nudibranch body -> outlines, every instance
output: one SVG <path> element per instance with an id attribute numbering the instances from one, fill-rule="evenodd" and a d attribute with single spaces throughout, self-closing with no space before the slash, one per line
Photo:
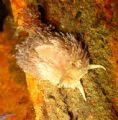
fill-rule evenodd
<path id="1" fill-rule="evenodd" d="M 40 26 L 36 26 L 35 24 L 33 28 L 28 31 L 28 29 L 26 30 L 30 33 L 26 40 L 16 46 L 16 50 L 17 50 L 16 54 L 16 58 L 18 65 L 22 68 L 24 72 L 32 73 L 34 75 L 38 78 L 40 83 L 40 80 L 46 80 L 53 84 L 53 85 L 57 85 L 58 87 L 73 88 L 78 88 L 80 91 L 84 99 L 86 100 L 84 90 L 81 84 L 80 79 L 86 74 L 87 74 L 89 69 L 100 68 L 106 69 L 103 66 L 99 65 L 90 65 L 89 63 L 89 59 L 87 55 L 87 51 L 85 51 L 82 47 L 81 42 L 78 41 L 74 36 L 75 35 L 69 34 L 70 33 L 65 34 L 61 32 L 55 32 L 49 29 L 44 25 L 40 23 Z M 30 23 L 33 20 L 29 18 Z M 29 23 L 25 23 L 23 24 L 27 24 Z"/>
<path id="2" fill-rule="evenodd" d="M 81 42 L 78 42 L 72 34 L 54 33 L 52 33 L 48 31 L 43 33 L 43 30 L 41 34 L 40 31 L 37 35 L 32 37 L 32 36 L 27 38 L 27 40 L 16 46 L 17 51 L 16 56 L 17 61 L 18 65 L 22 68 L 24 72 L 28 72 L 33 74 L 42 80 L 47 80 L 53 84 L 56 85 L 62 86 L 66 88 L 79 88 L 85 100 L 86 100 L 85 94 L 82 86 L 80 80 L 84 75 L 88 73 L 88 69 L 97 68 L 105 68 L 99 65 L 89 65 L 89 60 L 87 56 L 87 52 L 82 48 Z"/>

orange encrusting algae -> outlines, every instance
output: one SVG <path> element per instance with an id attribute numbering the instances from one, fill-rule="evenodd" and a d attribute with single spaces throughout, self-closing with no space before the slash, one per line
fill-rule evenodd
<path id="1" fill-rule="evenodd" d="M 112 64 L 113 67 L 112 72 L 114 76 L 114 81 L 116 84 L 115 83 L 116 86 L 114 87 L 118 88 L 118 31 L 114 31 L 110 39 L 108 44 L 112 52 L 112 56 L 109 60 Z M 112 98 L 112 102 L 114 103 L 114 106 L 113 106 L 116 111 L 118 112 L 118 96 L 117 95 Z"/>
<path id="2" fill-rule="evenodd" d="M 4 28 L 3 32 L 0 32 L 0 118 L 1 116 L 5 117 L 4 115 L 5 115 L 7 120 L 22 120 L 33 119 L 33 110 L 32 113 L 29 111 L 32 109 L 32 105 L 30 101 L 29 100 L 29 96 L 27 91 L 26 86 L 25 84 L 20 84 L 16 81 L 21 78 L 23 82 L 24 80 L 25 82 L 25 77 L 23 80 L 23 73 L 21 76 L 20 70 L 18 74 L 18 70 L 15 65 L 16 65 L 13 56 L 12 52 L 17 40 L 13 38 L 13 34 L 10 34 L 10 30 L 8 28 L 11 27 L 11 28 L 14 27 L 14 26 L 7 25 L 9 24 L 5 22 L 4 27 Z M 12 114 L 7 116 L 7 114 L 9 114 L 10 113 Z M 8 37 L 9 35 L 9 39 Z M 31 114 L 29 114 L 30 112 Z M 28 113 L 28 117 L 27 115 Z"/>
<path id="3" fill-rule="evenodd" d="M 30 97 L 33 103 L 36 115 L 36 119 L 39 120 L 37 119 L 42 118 L 42 115 L 40 113 L 42 112 L 40 106 L 41 108 L 44 102 L 43 93 L 42 89 L 41 92 L 37 85 L 36 78 L 32 75 L 31 74 L 26 72 L 26 80 L 29 92 L 30 93 Z M 13 13 L 12 11 L 15 23 L 17 23 L 18 26 L 21 27 L 23 26 L 24 20 L 25 19 L 25 20 L 27 19 L 28 21 L 28 18 L 24 19 L 26 18 L 24 18 L 24 14 L 23 16 L 21 9 L 22 10 L 27 8 L 27 1 L 23 0 L 19 1 L 20 0 L 10 0 L 12 9 Z M 19 14 L 20 12 L 20 16 Z M 27 13 L 26 16 L 27 17 Z"/>
<path id="4" fill-rule="evenodd" d="M 36 86 L 36 79 L 38 78 L 36 78 L 32 75 L 28 73 L 26 73 L 26 78 L 28 89 L 30 93 L 30 97 L 33 103 L 34 108 L 35 110 L 36 120 L 40 120 L 38 119 L 43 117 L 42 115 L 42 111 L 41 110 L 43 109 L 41 109 L 43 106 L 44 100 L 44 96 L 43 91 L 40 86 L 40 89 L 37 84 Z"/>
<path id="5" fill-rule="evenodd" d="M 116 82 L 115 80 L 116 84 L 117 88 L 118 86 L 118 32 L 116 31 L 115 33 L 110 39 L 108 44 L 112 51 L 112 58 L 111 56 L 110 60 L 113 66 L 113 72 L 115 76 L 115 77 Z"/>
<path id="6" fill-rule="evenodd" d="M 17 0 L 10 0 L 12 9 L 13 10 L 12 14 L 13 13 L 14 20 L 17 24 L 22 26 L 22 23 L 23 21 L 21 16 L 19 20 L 18 16 L 19 12 L 24 8 L 27 7 L 27 4 L 25 0 L 19 0 L 21 1 Z"/>

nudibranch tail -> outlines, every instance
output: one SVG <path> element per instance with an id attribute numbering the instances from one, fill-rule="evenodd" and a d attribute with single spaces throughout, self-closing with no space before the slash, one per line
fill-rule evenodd
<path id="1" fill-rule="evenodd" d="M 104 66 L 100 65 L 93 64 L 89 64 L 88 66 L 88 70 L 93 69 L 100 68 L 105 70 L 106 72 L 106 68 Z"/>

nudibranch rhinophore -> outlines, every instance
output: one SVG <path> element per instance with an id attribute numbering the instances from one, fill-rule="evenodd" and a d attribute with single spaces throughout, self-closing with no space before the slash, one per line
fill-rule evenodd
<path id="1" fill-rule="evenodd" d="M 73 34 L 67 33 L 65 34 L 61 32 L 55 32 L 50 29 L 49 30 L 47 26 L 42 23 L 41 22 L 39 26 L 32 22 L 32 29 L 34 30 L 29 30 L 29 35 L 26 39 L 26 40 L 16 45 L 16 56 L 17 64 L 21 67 L 24 72 L 32 73 L 34 75 L 38 78 L 39 78 L 39 82 L 40 84 L 40 80 L 46 80 L 53 84 L 53 85 L 57 85 L 59 87 L 70 88 L 74 88 L 72 89 L 78 88 L 83 96 L 84 100 L 86 100 L 86 98 L 84 90 L 80 80 L 85 74 L 87 74 L 89 69 L 100 68 L 106 69 L 103 66 L 99 65 L 89 64 L 89 59 L 87 55 L 87 51 L 85 51 L 82 47 L 81 42 L 80 42 L 75 38 Z M 29 21 L 31 22 L 29 16 Z"/>

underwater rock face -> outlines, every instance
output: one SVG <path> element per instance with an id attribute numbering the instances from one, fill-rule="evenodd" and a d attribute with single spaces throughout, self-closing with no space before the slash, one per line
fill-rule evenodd
<path id="1" fill-rule="evenodd" d="M 26 74 L 26 76 L 29 71 L 33 76 L 37 76 L 38 80 L 37 81 L 33 81 L 35 85 L 34 86 L 31 84 L 29 92 L 34 92 L 35 96 L 31 96 L 33 97 L 38 96 L 36 97 L 37 99 L 39 94 L 38 92 L 40 89 L 39 85 L 40 81 L 48 81 L 49 84 L 47 86 L 44 91 L 46 91 L 44 94 L 45 97 L 47 101 L 50 99 L 45 96 L 47 96 L 48 97 L 47 92 L 50 92 L 45 90 L 48 89 L 52 86 L 51 84 L 57 85 L 60 84 L 60 86 L 66 86 L 75 88 L 76 86 L 80 86 L 75 81 L 80 82 L 81 74 L 84 73 L 83 77 L 88 71 L 88 69 L 95 68 L 95 66 L 89 66 L 88 58 L 85 57 L 87 62 L 85 69 L 81 69 L 85 67 L 81 64 L 83 66 L 82 67 L 78 69 L 77 65 L 75 63 L 82 63 L 80 61 L 84 61 L 82 57 L 78 56 L 82 59 L 78 62 L 76 61 L 78 60 L 75 53 L 73 54 L 72 52 L 73 44 L 65 44 L 66 42 L 68 43 L 71 41 L 70 38 L 74 38 L 76 42 L 77 41 L 74 37 L 73 35 L 69 34 L 58 33 L 53 31 L 49 27 L 44 24 L 42 24 L 38 18 L 37 14 L 34 15 L 34 13 L 31 8 L 25 8 L 24 8 L 22 13 L 20 13 L 19 17 L 22 21 L 18 21 L 18 25 L 24 29 L 21 29 L 25 31 L 29 34 L 25 41 L 20 44 L 17 45 L 16 49 L 18 50 L 16 56 L 17 60 L 18 59 L 22 61 L 18 63 Z M 104 101 L 104 96 L 100 89 L 97 88 L 99 87 L 90 87 L 96 83 L 91 80 L 89 82 L 89 77 L 88 77 L 84 83 L 85 88 L 87 96 L 87 100 L 90 100 L 90 96 L 92 101 L 96 103 L 94 107 L 93 103 L 91 106 L 93 111 L 95 110 L 93 119 L 95 118 L 96 120 L 97 116 L 101 116 L 100 112 L 96 115 L 96 108 L 98 111 L 104 111 L 104 115 L 102 114 L 103 118 L 108 112 L 108 116 L 110 119 L 109 115 L 111 116 L 108 111 L 106 112 L 105 104 L 107 107 L 106 101 Z M 81 100 L 78 99 L 78 97 L 76 98 L 77 93 L 77 89 L 73 89 L 76 91 L 73 96 L 74 97 L 71 97 L 72 91 L 67 93 L 63 94 L 63 96 L 66 96 L 61 100 L 68 105 L 67 108 L 68 113 L 66 114 L 69 114 L 72 119 L 73 115 L 72 113 L 78 113 L 79 109 L 81 115 L 82 113 L 82 119 L 84 115 L 83 112 L 84 110 L 86 113 L 91 113 L 89 107 L 83 108 L 84 106 Z M 33 103 L 37 103 L 38 105 L 34 107 L 37 117 L 39 114 L 38 108 L 39 104 L 35 99 Z M 58 109 L 57 110 L 53 110 L 53 107 L 55 106 L 58 108 L 61 106 L 52 105 L 49 102 L 50 106 L 50 110 L 54 111 L 58 112 Z M 93 80 L 97 80 L 95 78 L 99 79 L 99 73 L 97 77 L 95 73 L 89 76 L 91 77 L 92 75 L 95 76 Z M 47 106 L 46 111 L 48 111 L 48 116 L 52 116 L 53 112 L 52 111 L 50 115 L 50 112 Z M 94 40 L 91 36 L 89 41 L 97 41 L 98 39 L 97 40 L 96 36 Z M 58 103 L 58 100 L 55 96 L 54 100 L 55 104 Z M 83 53 L 82 55 L 86 56 L 86 52 L 82 49 Z M 75 57 L 75 61 L 71 58 L 71 54 Z M 37 92 L 34 90 L 35 86 L 38 86 Z M 69 102 L 74 99 L 75 103 L 71 102 L 71 105 Z M 54 90 L 52 87 L 52 94 L 54 94 Z M 78 48 L 82 45 L 78 42 L 77 44 L 80 45 Z M 65 90 L 73 90 L 71 89 L 62 89 Z M 60 51 L 61 55 L 57 55 Z M 102 105 L 103 106 L 104 103 L 104 108 L 100 106 Z M 98 46 L 99 46 L 99 42 L 97 42 Z M 101 74 L 104 71 L 100 71 Z M 73 104 L 76 106 L 73 108 Z M 81 109 L 82 108 L 84 109 L 82 112 Z M 54 88 L 58 89 L 57 86 Z M 47 102 L 44 104 L 48 104 L 49 103 Z M 71 109 L 72 108 L 70 111 L 69 107 L 69 105 Z M 74 52 L 79 52 L 75 50 Z M 96 49 L 97 52 L 99 50 L 97 49 Z M 52 102 L 52 99 L 49 101 Z M 74 109 L 78 110 L 75 112 L 75 110 Z M 25 10 L 29 9 L 29 11 Z M 54 41 L 50 41 L 54 39 Z M 65 43 L 65 39 L 67 40 Z M 94 49 L 92 52 L 96 50 Z M 103 62 L 99 62 L 97 63 L 101 63 Z M 64 73 L 62 76 L 62 72 Z M 51 78 L 55 78 L 55 80 L 53 79 Z M 88 87 L 86 87 L 86 83 Z M 55 44 L 53 43 L 58 42 Z M 75 47 L 73 48 L 76 48 L 76 44 Z M 87 38 L 89 38 L 88 35 Z M 90 43 L 91 44 L 95 42 Z M 101 77 L 100 80 L 102 80 Z M 59 94 L 61 94 L 60 91 Z M 61 60 L 64 59 L 63 61 Z M 28 79 L 27 82 L 28 84 Z M 74 83 L 72 84 L 69 83 Z M 88 108 L 88 112 L 87 111 Z M 38 116 L 37 119 L 38 120 Z"/>

